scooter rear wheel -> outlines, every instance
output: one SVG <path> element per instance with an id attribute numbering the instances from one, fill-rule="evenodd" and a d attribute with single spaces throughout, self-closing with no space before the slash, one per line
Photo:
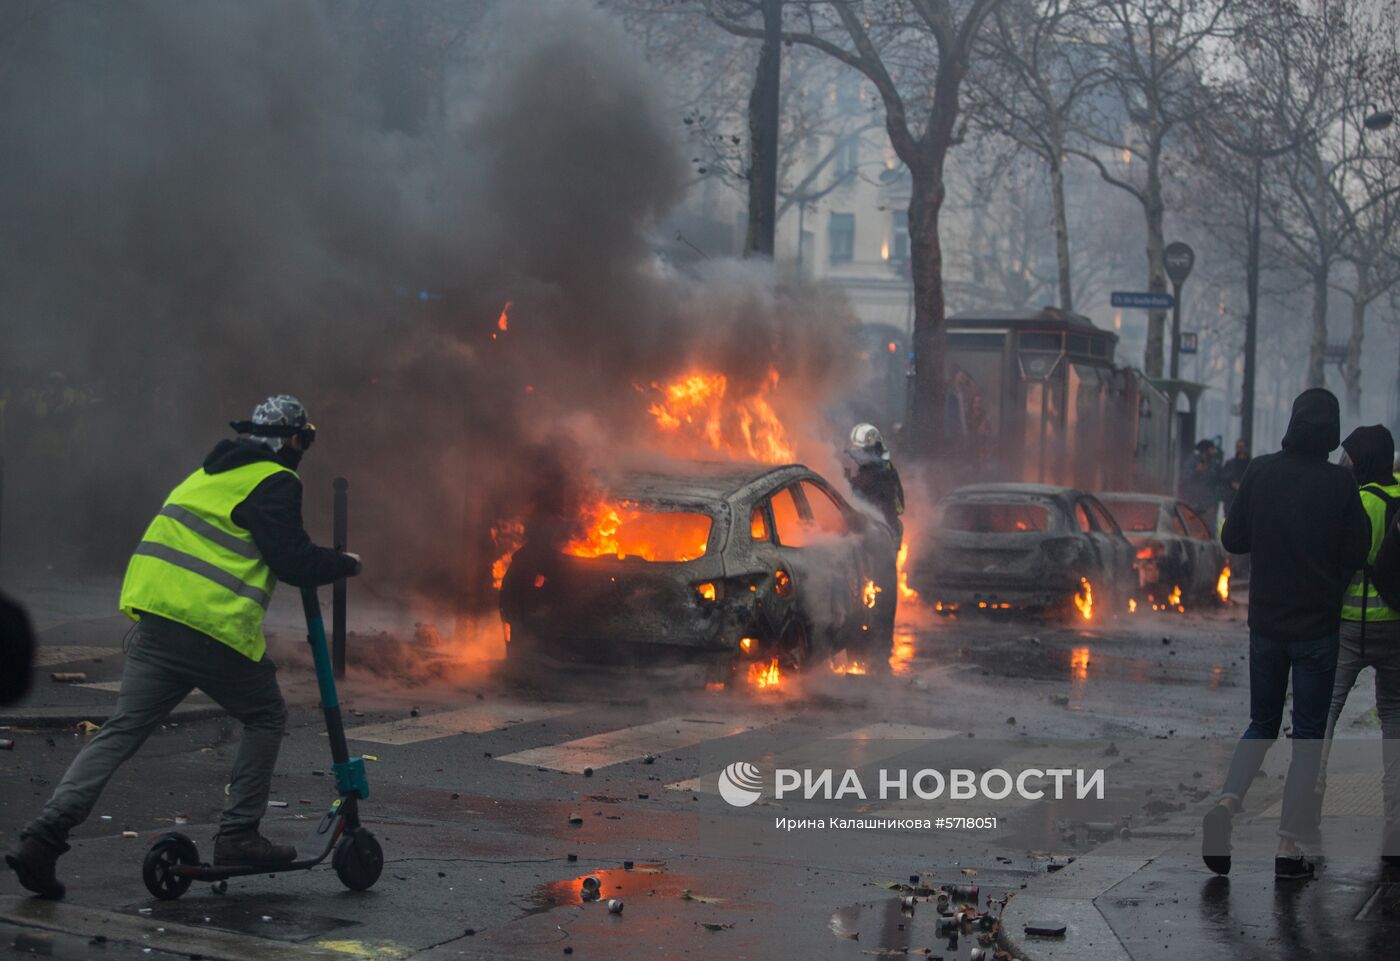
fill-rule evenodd
<path id="1" fill-rule="evenodd" d="M 383 854 L 379 843 L 369 831 L 363 828 L 358 828 L 342 837 L 337 844 L 332 860 L 332 865 L 342 883 L 349 889 L 359 891 L 369 889 L 379 879 L 383 866 Z"/>
<path id="2" fill-rule="evenodd" d="M 197 848 L 189 838 L 176 832 L 170 832 L 160 836 L 151 847 L 144 859 L 142 871 L 143 880 L 149 892 L 158 899 L 173 900 L 184 894 L 192 884 L 192 878 L 174 873 L 173 869 L 178 865 L 194 866 L 200 864 Z"/>

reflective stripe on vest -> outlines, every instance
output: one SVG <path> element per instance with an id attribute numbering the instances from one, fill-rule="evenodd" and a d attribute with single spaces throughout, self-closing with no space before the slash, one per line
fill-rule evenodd
<path id="1" fill-rule="evenodd" d="M 1388 606 L 1380 596 L 1373 583 L 1366 583 L 1364 571 L 1357 571 L 1347 586 L 1343 602 L 1342 620 L 1359 622 L 1363 620 L 1370 623 L 1400 620 L 1400 613 Z M 1386 501 L 1371 491 L 1364 488 L 1360 491 L 1361 501 L 1371 527 L 1371 546 L 1367 560 L 1368 566 L 1374 562 L 1385 532 Z M 1400 498 L 1400 483 L 1380 487 L 1386 494 L 1394 498 Z"/>
<path id="2" fill-rule="evenodd" d="M 121 593 L 120 610 L 135 620 L 143 611 L 176 621 L 221 641 L 254 661 L 262 660 L 266 645 L 261 625 L 277 581 L 247 530 L 232 522 L 232 512 L 266 478 L 289 469 L 269 460 L 261 460 L 212 475 L 200 469 L 175 488 L 146 531 L 129 562 Z"/>

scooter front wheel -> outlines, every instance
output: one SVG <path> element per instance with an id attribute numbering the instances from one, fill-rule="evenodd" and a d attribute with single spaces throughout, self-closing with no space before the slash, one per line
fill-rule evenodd
<path id="1" fill-rule="evenodd" d="M 175 900 L 187 891 L 194 879 L 174 873 L 173 869 L 179 865 L 194 866 L 199 864 L 197 848 L 189 838 L 176 832 L 170 832 L 159 836 L 144 858 L 142 873 L 143 880 L 149 892 L 157 898 L 164 900 Z"/>
<path id="2" fill-rule="evenodd" d="M 337 844 L 332 860 L 332 865 L 342 883 L 349 889 L 359 891 L 369 889 L 379 879 L 383 866 L 383 854 L 379 843 L 369 831 L 361 827 L 343 836 Z"/>

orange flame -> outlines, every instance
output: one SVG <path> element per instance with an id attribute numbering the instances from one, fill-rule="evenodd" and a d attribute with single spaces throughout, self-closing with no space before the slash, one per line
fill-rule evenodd
<path id="1" fill-rule="evenodd" d="M 867 578 L 862 590 L 862 598 L 864 605 L 868 608 L 872 609 L 876 606 L 878 594 L 882 593 L 882 588 L 875 584 L 873 580 Z"/>
<path id="2" fill-rule="evenodd" d="M 901 600 L 910 602 L 917 601 L 919 597 L 917 592 L 908 586 L 908 572 L 906 566 L 910 546 L 906 540 L 901 545 L 897 553 L 898 592 Z"/>
<path id="3" fill-rule="evenodd" d="M 1184 607 L 1181 603 L 1182 595 L 1181 589 L 1178 585 L 1174 585 L 1172 592 L 1167 599 L 1168 608 L 1174 608 L 1179 612 L 1184 612 Z"/>
<path id="4" fill-rule="evenodd" d="M 494 590 L 500 590 L 506 573 L 514 555 L 521 545 L 524 535 L 524 524 L 517 520 L 507 520 L 491 528 L 490 536 L 495 549 L 503 551 L 492 564 L 492 585 Z"/>
<path id="5" fill-rule="evenodd" d="M 1231 569 L 1228 563 L 1222 569 L 1217 582 L 1217 594 L 1222 602 L 1228 602 L 1229 598 L 1229 582 L 1231 574 Z"/>
<path id="6" fill-rule="evenodd" d="M 867 668 L 864 662 L 848 660 L 843 662 L 838 662 L 834 660 L 828 660 L 828 666 L 832 673 L 839 675 L 850 675 L 859 676 L 867 674 Z"/>
<path id="7" fill-rule="evenodd" d="M 1137 601 L 1133 598 L 1128 598 L 1128 609 L 1129 613 L 1136 613 L 1137 609 Z"/>
<path id="8" fill-rule="evenodd" d="M 773 657 L 768 664 L 754 663 L 750 665 L 747 679 L 749 684 L 759 689 L 777 688 L 781 681 L 781 674 L 778 659 Z"/>
<path id="9" fill-rule="evenodd" d="M 1081 583 L 1082 591 L 1076 592 L 1072 600 L 1085 621 L 1091 620 L 1093 615 L 1093 598 L 1092 587 L 1087 578 L 1081 577 Z"/>
<path id="10" fill-rule="evenodd" d="M 582 514 L 581 532 L 564 546 L 563 552 L 573 556 L 588 558 L 614 556 L 620 559 L 632 556 L 655 562 L 684 562 L 704 556 L 712 522 L 708 516 L 700 513 L 648 510 L 633 502 L 600 499 L 585 507 Z"/>
<path id="11" fill-rule="evenodd" d="M 513 306 L 513 301 L 506 301 L 498 318 L 497 325 L 499 331 L 504 332 L 508 331 L 509 327 L 508 311 Z"/>
<path id="12" fill-rule="evenodd" d="M 772 463 L 795 462 L 796 454 L 788 438 L 786 430 L 771 404 L 770 397 L 781 377 L 775 367 L 754 392 L 746 397 L 733 395 L 725 374 L 704 371 L 692 373 L 666 385 L 654 383 L 650 386 L 662 397 L 648 408 L 661 432 L 684 447 L 698 446 L 730 457 Z"/>

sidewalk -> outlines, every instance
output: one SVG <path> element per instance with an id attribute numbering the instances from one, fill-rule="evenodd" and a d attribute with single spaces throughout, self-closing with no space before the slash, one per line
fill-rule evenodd
<path id="1" fill-rule="evenodd" d="M 1293 959 L 1382 957 L 1391 955 L 1400 934 L 1400 869 L 1387 867 L 1375 856 L 1320 857 L 1318 878 L 1309 882 L 1274 882 L 1273 868 L 1278 808 L 1271 804 L 1236 820 L 1233 870 L 1227 878 L 1208 873 L 1200 859 L 1199 823 L 1209 800 L 1145 834 L 1104 845 L 1025 889 L 1010 900 L 1003 918 L 1003 939 L 1008 950 L 1023 961 L 1154 961 L 1158 959 Z M 1323 839 L 1376 836 L 1378 850 L 1380 822 L 1375 817 L 1330 816 Z M 1062 939 L 1025 936 L 1026 924 L 1047 921 L 1068 927 Z M 1367 808 L 1370 799 L 1343 798 L 1346 808 Z"/>

